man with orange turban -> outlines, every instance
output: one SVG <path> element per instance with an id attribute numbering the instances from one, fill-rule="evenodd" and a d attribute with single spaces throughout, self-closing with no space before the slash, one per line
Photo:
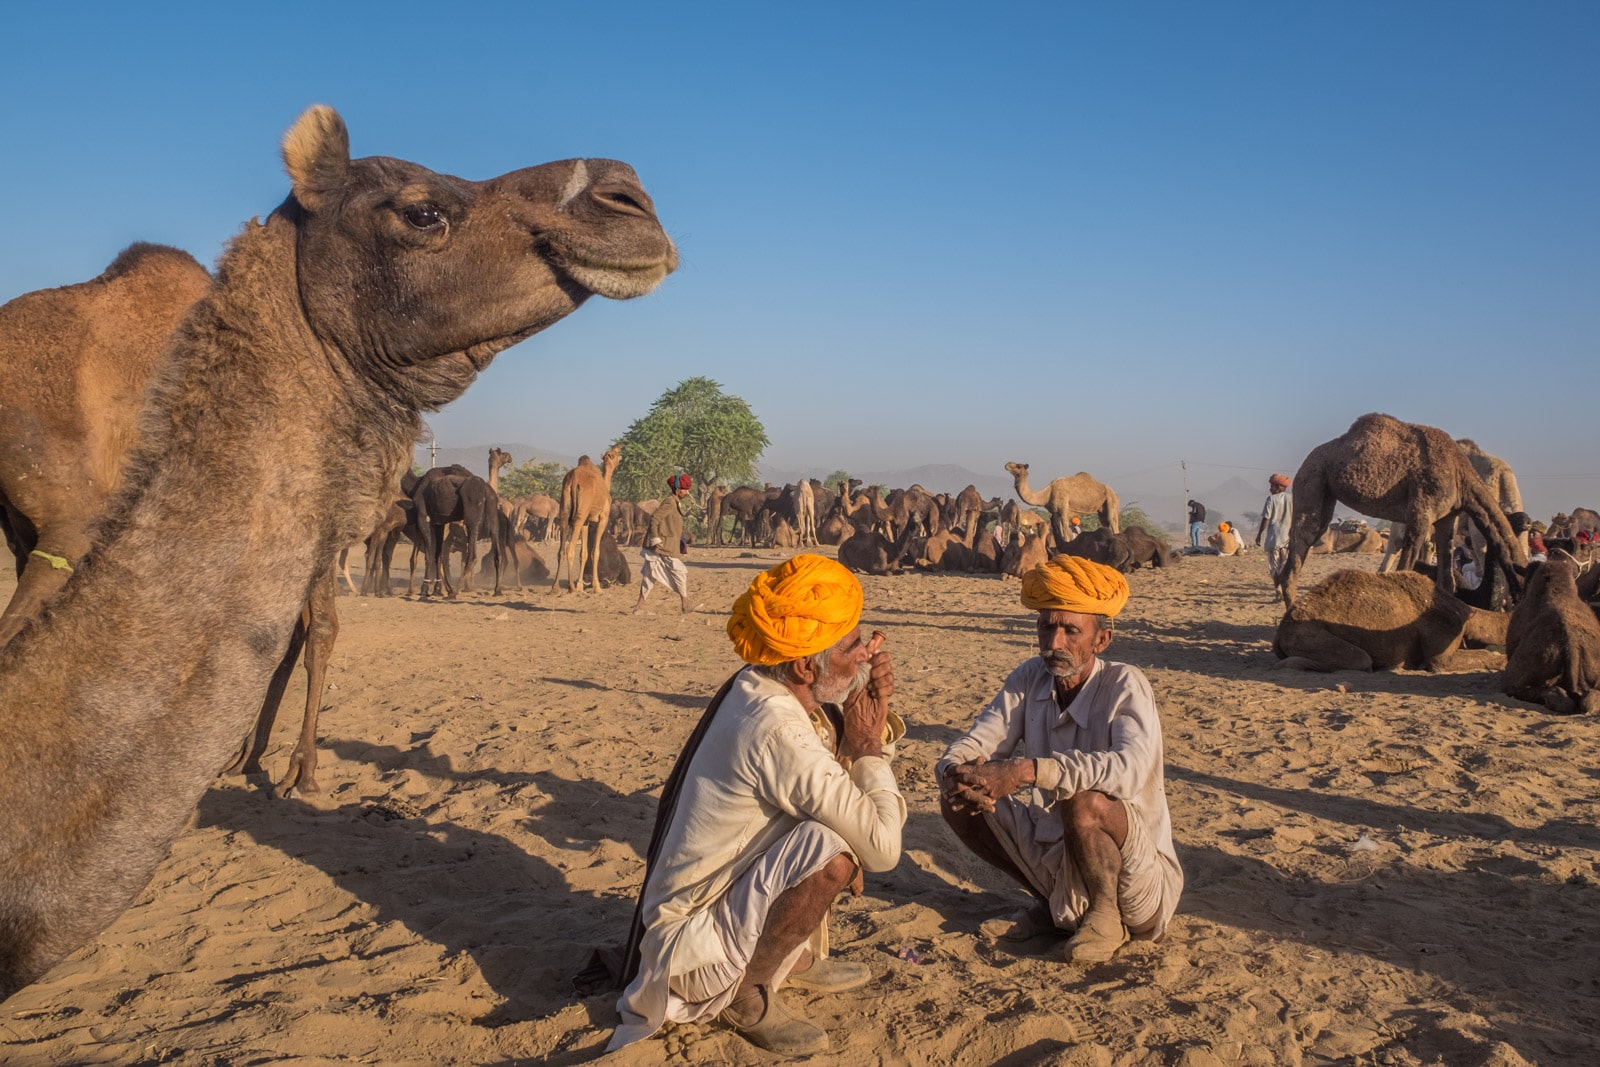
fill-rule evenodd
<path id="1" fill-rule="evenodd" d="M 1208 545 L 1217 550 L 1217 554 L 1225 556 L 1237 554 L 1243 546 L 1237 532 L 1231 523 L 1224 521 L 1218 524 L 1217 532 L 1207 538 Z"/>
<path id="2" fill-rule="evenodd" d="M 906 809 L 888 760 L 905 726 L 889 710 L 894 670 L 880 633 L 865 642 L 861 635 L 862 591 L 856 577 L 834 560 L 804 553 L 759 575 L 735 604 L 727 629 L 744 666 L 712 701 L 663 790 L 618 1005 L 622 1020 L 610 1043 L 611 1049 L 648 1037 L 666 1021 L 689 1022 L 719 1017 L 760 1047 L 793 1056 L 828 1048 L 828 1032 L 786 1007 L 776 994 L 784 982 L 816 992 L 840 992 L 861 986 L 872 978 L 867 965 L 827 959 L 826 918 L 835 898 L 847 887 L 859 892 L 859 870 L 885 871 L 897 864 Z"/>
<path id="3" fill-rule="evenodd" d="M 1292 482 L 1288 476 L 1275 472 L 1269 477 L 1269 495 L 1263 507 L 1260 526 L 1255 537 L 1255 545 L 1262 546 L 1265 535 L 1265 548 L 1270 574 L 1276 586 L 1285 573 L 1289 557 L 1291 528 L 1293 515 L 1292 494 L 1288 491 Z"/>
<path id="4" fill-rule="evenodd" d="M 1022 606 L 1037 612 L 1038 655 L 1015 669 L 966 734 L 950 745 L 936 766 L 943 816 L 958 838 L 979 857 L 1013 877 L 1037 899 L 1034 908 L 1010 920 L 983 924 L 1005 939 L 1024 940 L 1057 930 L 1073 933 L 1064 950 L 1069 963 L 1108 961 L 1129 936 L 1156 939 L 1164 933 L 1182 891 L 1183 877 L 1173 846 L 1164 783 L 1162 734 L 1150 683 L 1136 667 L 1099 658 L 1112 641 L 1112 621 L 1129 599 L 1128 583 L 1116 569 L 1085 559 L 1060 554 L 1022 576 Z"/>

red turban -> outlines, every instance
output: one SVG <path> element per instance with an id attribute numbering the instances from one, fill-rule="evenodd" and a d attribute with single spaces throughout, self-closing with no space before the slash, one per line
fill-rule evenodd
<path id="1" fill-rule="evenodd" d="M 680 489 L 689 490 L 692 486 L 692 482 L 689 474 L 678 474 L 669 477 L 668 482 L 669 489 L 675 492 Z"/>

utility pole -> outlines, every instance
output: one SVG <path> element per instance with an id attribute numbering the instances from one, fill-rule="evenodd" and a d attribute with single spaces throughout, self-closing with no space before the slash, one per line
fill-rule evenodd
<path id="1" fill-rule="evenodd" d="M 430 459 L 430 469 L 435 469 L 438 449 L 437 439 L 430 432 L 430 443 L 429 447 Z"/>
<path id="2" fill-rule="evenodd" d="M 1184 505 L 1181 513 L 1185 535 L 1187 538 L 1188 524 L 1188 517 L 1189 487 L 1187 477 L 1187 466 L 1186 461 L 1181 460 L 1180 463 L 1182 474 Z"/>

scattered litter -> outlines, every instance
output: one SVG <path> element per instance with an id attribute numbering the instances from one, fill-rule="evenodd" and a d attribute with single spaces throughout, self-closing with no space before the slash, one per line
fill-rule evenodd
<path id="1" fill-rule="evenodd" d="M 908 945 L 900 948 L 896 954 L 898 958 L 913 964 L 920 964 L 923 962 L 922 958 L 913 947 Z"/>
<path id="2" fill-rule="evenodd" d="M 1356 841 L 1347 846 L 1347 852 L 1354 853 L 1360 852 L 1375 851 L 1379 849 L 1378 843 L 1372 839 L 1364 832 Z"/>

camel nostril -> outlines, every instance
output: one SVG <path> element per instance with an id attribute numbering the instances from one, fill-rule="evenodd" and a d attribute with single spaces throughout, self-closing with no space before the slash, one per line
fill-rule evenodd
<path id="1" fill-rule="evenodd" d="M 595 198 L 604 204 L 625 212 L 647 216 L 651 213 L 646 206 L 632 196 L 624 192 L 616 191 L 599 191 L 594 194 Z"/>

